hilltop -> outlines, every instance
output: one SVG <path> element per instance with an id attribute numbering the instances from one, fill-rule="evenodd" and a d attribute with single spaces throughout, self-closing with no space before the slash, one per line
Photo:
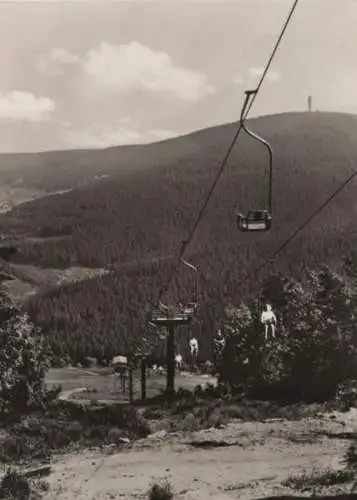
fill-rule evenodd
<path id="1" fill-rule="evenodd" d="M 51 151 L 36 153 L 0 154 L 0 177 L 3 185 L 19 187 L 50 193 L 67 190 L 86 185 L 106 177 L 171 165 L 176 166 L 184 164 L 188 160 L 208 161 L 210 156 L 214 162 L 223 155 L 231 140 L 237 125 L 233 123 L 209 128 L 176 138 L 143 145 L 111 147 L 100 149 Z M 314 112 L 316 113 L 288 113 L 266 116 L 248 120 L 252 128 L 272 139 L 277 135 L 295 137 L 301 147 L 301 141 L 312 132 L 318 142 L 324 141 L 333 134 L 338 144 L 339 139 L 353 142 L 355 138 L 356 116 L 342 113 Z M 295 149 L 298 145 L 290 144 Z"/>
<path id="2" fill-rule="evenodd" d="M 23 203 L 0 218 L 2 233 L 16 237 L 20 250 L 14 263 L 39 269 L 78 267 L 106 269 L 99 277 L 46 290 L 31 299 L 29 306 L 32 313 L 55 339 L 58 352 L 64 351 L 71 344 L 71 356 L 121 348 L 124 338 L 143 334 L 145 309 L 156 295 L 170 266 L 170 258 L 191 227 L 219 165 L 236 130 L 237 124 L 227 124 L 151 145 L 113 148 L 93 151 L 52 152 L 35 155 L 2 155 L 2 175 L 10 185 L 21 172 L 22 186 L 47 192 L 66 189 L 70 191 Z M 200 268 L 201 286 L 201 316 L 194 327 L 199 337 L 209 336 L 225 305 L 231 301 L 236 303 L 259 290 L 259 282 L 253 278 L 241 286 L 240 280 L 265 258 L 333 192 L 357 166 L 357 116 L 332 113 L 291 113 L 250 119 L 250 127 L 270 141 L 275 153 L 274 180 L 273 228 L 270 233 L 248 235 L 238 232 L 234 215 L 237 209 L 263 208 L 266 198 L 266 157 L 263 147 L 242 134 L 187 255 Z M 319 215 L 275 262 L 273 269 L 287 271 L 299 277 L 307 266 L 340 260 L 341 255 L 356 247 L 357 235 L 355 218 L 357 186 L 355 181 Z M 172 294 L 189 297 L 189 278 L 183 273 L 170 289 Z"/>

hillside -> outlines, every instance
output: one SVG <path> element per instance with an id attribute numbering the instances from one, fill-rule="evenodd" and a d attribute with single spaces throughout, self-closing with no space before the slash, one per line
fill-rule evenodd
<path id="1" fill-rule="evenodd" d="M 3 157 L 3 175 L 7 168 L 8 182 L 14 182 L 15 172 L 22 172 L 25 187 L 49 191 L 77 187 L 72 191 L 39 199 L 19 205 L 0 219 L 2 233 L 17 236 L 20 249 L 15 262 L 38 267 L 63 268 L 78 266 L 111 270 L 109 274 L 53 289 L 31 299 L 30 310 L 56 341 L 58 353 L 70 345 L 72 356 L 122 348 L 124 339 L 143 334 L 145 309 L 156 295 L 170 264 L 170 258 L 191 226 L 236 129 L 236 123 L 209 129 L 153 145 L 113 148 L 91 152 L 65 152 Z M 275 154 L 273 228 L 269 233 L 248 235 L 238 232 L 235 220 L 236 209 L 262 208 L 266 199 L 266 155 L 261 146 L 243 135 L 234 151 L 187 255 L 200 268 L 201 288 L 201 312 L 194 329 L 200 338 L 209 337 L 224 306 L 229 301 L 237 302 L 259 291 L 259 284 L 255 279 L 247 280 L 242 287 L 239 281 L 275 249 L 357 167 L 357 116 L 329 113 L 291 113 L 249 120 L 251 128 L 271 142 Z M 298 276 L 305 267 L 321 262 L 339 260 L 342 254 L 357 247 L 357 233 L 355 221 L 357 186 L 355 181 L 320 214 L 279 258 L 274 270 L 286 270 Z M 189 278 L 182 273 L 171 288 L 171 294 L 189 296 Z M 93 181 L 93 175 L 109 176 Z"/>

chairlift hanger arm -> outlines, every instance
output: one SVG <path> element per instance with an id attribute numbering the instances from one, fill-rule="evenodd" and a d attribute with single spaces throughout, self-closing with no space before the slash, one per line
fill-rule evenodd
<path id="1" fill-rule="evenodd" d="M 240 124 L 242 128 L 248 135 L 262 144 L 267 148 L 269 157 L 268 169 L 269 175 L 268 205 L 269 214 L 273 213 L 272 212 L 272 173 L 273 157 L 273 152 L 271 147 L 269 143 L 258 135 L 247 128 L 246 123 L 246 112 L 251 96 L 256 96 L 258 90 L 245 90 L 246 97 L 241 111 L 240 120 Z"/>
<path id="2" fill-rule="evenodd" d="M 181 262 L 187 267 L 194 271 L 194 300 L 197 308 L 198 300 L 198 271 L 197 267 L 187 261 L 182 257 L 181 258 Z"/>
<path id="3" fill-rule="evenodd" d="M 182 244 L 179 251 L 177 260 L 175 260 L 175 265 L 173 265 L 171 271 L 164 287 L 161 288 L 158 295 L 160 300 L 163 295 L 167 290 L 176 272 L 176 268 L 177 264 L 186 252 L 187 248 L 193 239 L 199 225 L 204 215 L 210 200 L 228 161 L 232 151 L 239 137 L 242 127 L 240 124 L 230 144 L 227 152 L 221 162 L 212 184 L 205 197 L 201 208 L 198 214 L 187 238 Z M 257 93 L 259 92 L 265 79 L 277 51 L 281 43 L 293 15 L 300 0 L 294 0 L 294 1 L 289 13 L 271 53 L 257 87 Z M 248 115 L 256 96 L 254 96 L 245 115 Z"/>
<path id="4" fill-rule="evenodd" d="M 195 266 L 187 261 L 185 259 L 181 258 L 182 263 L 186 266 L 190 268 L 197 274 L 198 270 L 197 270 L 196 266 Z"/>
<path id="5" fill-rule="evenodd" d="M 243 125 L 247 117 L 247 111 L 248 105 L 250 101 L 251 96 L 254 96 L 254 99 L 258 92 L 257 88 L 253 90 L 246 90 L 245 93 L 245 99 L 241 112 L 240 119 L 240 123 L 243 128 L 244 128 Z"/>

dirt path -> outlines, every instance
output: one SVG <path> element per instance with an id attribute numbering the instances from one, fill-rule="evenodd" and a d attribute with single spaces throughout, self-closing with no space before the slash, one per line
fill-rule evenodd
<path id="1" fill-rule="evenodd" d="M 102 373 L 94 370 L 65 367 L 67 368 L 53 369 L 49 370 L 46 379 L 47 386 L 50 388 L 58 384 L 62 384 L 62 391 L 61 395 L 68 399 L 73 395 L 76 395 L 74 399 L 94 399 L 104 401 L 127 401 L 127 397 L 114 389 L 113 383 L 114 383 L 113 375 L 106 372 Z M 208 375 L 199 375 L 183 372 L 177 373 L 175 383 L 177 388 L 181 387 L 187 389 L 192 390 L 198 385 L 204 386 L 208 383 L 216 385 L 216 378 Z M 166 376 L 157 374 L 147 377 L 147 397 L 151 397 L 160 393 L 161 390 L 165 388 L 166 382 Z M 134 398 L 140 397 L 140 378 L 138 373 L 134 373 Z M 86 388 L 90 390 L 95 391 L 82 397 L 81 392 L 85 392 Z"/>
<path id="2" fill-rule="evenodd" d="M 79 387 L 80 388 L 76 388 L 62 391 L 60 395 L 59 394 L 59 399 L 63 401 L 67 401 L 72 399 L 72 397 L 74 394 L 78 394 L 83 392 L 87 389 L 83 388 Z"/>
<path id="3" fill-rule="evenodd" d="M 293 492 L 280 483 L 290 475 L 329 467 L 335 469 L 341 468 L 341 459 L 349 443 L 337 438 L 328 438 L 319 434 L 323 429 L 336 433 L 342 430 L 353 430 L 357 422 L 357 415 L 354 410 L 347 414 L 337 414 L 337 419 L 333 420 L 327 416 L 317 419 L 304 419 L 297 422 L 275 421 L 260 423 L 233 422 L 224 429 L 198 432 L 184 435 L 167 435 L 162 431 L 134 444 L 133 449 L 122 450 L 110 455 L 105 455 L 97 450 L 58 458 L 53 464 L 54 471 L 49 478 L 50 488 L 44 500 L 100 500 L 118 498 L 132 499 L 144 497 L 151 483 L 166 479 L 170 481 L 178 498 L 185 500 L 206 500 L 210 498 L 218 500 L 258 498 Z M 201 440 L 210 439 L 229 440 L 237 445 L 222 448 L 198 449 L 189 444 L 191 439 Z M 335 487 L 332 492 L 339 492 Z"/>

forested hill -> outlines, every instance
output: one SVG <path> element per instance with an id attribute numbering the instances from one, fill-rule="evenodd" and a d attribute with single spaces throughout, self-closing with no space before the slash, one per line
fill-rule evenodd
<path id="1" fill-rule="evenodd" d="M 57 339 L 59 344 L 67 338 L 88 336 L 87 346 L 103 345 L 103 337 L 118 345 L 123 337 L 142 334 L 145 308 L 156 294 L 170 263 L 168 256 L 174 252 L 192 225 L 214 176 L 235 132 L 237 123 L 200 131 L 190 135 L 151 145 L 129 148 L 112 148 L 91 153 L 91 174 L 104 174 L 109 176 L 62 195 L 47 197 L 21 205 L 1 219 L 4 230 L 40 237 L 36 242 L 23 241 L 16 261 L 38 266 L 63 267 L 78 265 L 110 268 L 114 272 L 100 278 L 63 287 L 39 299 L 33 299 L 31 309 L 36 316 Z M 196 327 L 208 331 L 219 316 L 223 305 L 230 301 L 237 302 L 251 293 L 258 293 L 258 284 L 253 277 L 241 285 L 240 280 L 267 256 L 332 193 L 357 166 L 357 116 L 329 113 L 290 113 L 250 120 L 250 127 L 270 141 L 274 151 L 273 228 L 266 234 L 244 234 L 237 230 L 235 218 L 236 209 L 264 208 L 267 194 L 267 158 L 265 148 L 242 134 L 233 153 L 188 253 L 188 257 L 200 268 L 202 313 L 205 322 Z M 312 222 L 277 259 L 274 267 L 299 275 L 307 265 L 339 260 L 342 254 L 357 247 L 356 207 L 357 184 L 355 180 Z M 64 153 L 51 153 L 52 161 L 59 160 L 53 179 L 60 178 Z M 66 169 L 76 173 L 78 181 L 80 167 L 75 163 L 76 153 L 71 151 L 72 163 L 66 164 Z M 42 184 L 50 182 L 50 165 L 41 168 Z M 187 276 L 182 272 L 178 281 L 185 284 L 189 294 Z M 178 284 L 174 283 L 170 293 L 178 295 Z"/>
<path id="2" fill-rule="evenodd" d="M 18 154 L 0 154 L 0 176 L 2 183 L 21 185 L 50 192 L 68 189 L 84 185 L 103 175 L 116 175 L 139 170 L 150 170 L 155 167 L 183 165 L 187 160 L 196 160 L 200 162 L 215 161 L 222 157 L 234 134 L 237 124 L 228 124 L 210 128 L 172 139 L 145 145 L 111 147 L 103 149 L 58 151 Z M 303 145 L 306 136 L 311 135 L 320 145 L 333 134 L 338 151 L 345 146 L 345 140 L 355 142 L 356 132 L 356 116 L 347 114 L 314 112 L 316 113 L 290 113 L 266 116 L 248 120 L 251 126 L 264 136 L 281 141 L 283 135 L 285 140 L 289 137 L 293 142 L 288 144 L 293 150 L 298 149 Z M 275 147 L 281 147 L 276 142 Z"/>

